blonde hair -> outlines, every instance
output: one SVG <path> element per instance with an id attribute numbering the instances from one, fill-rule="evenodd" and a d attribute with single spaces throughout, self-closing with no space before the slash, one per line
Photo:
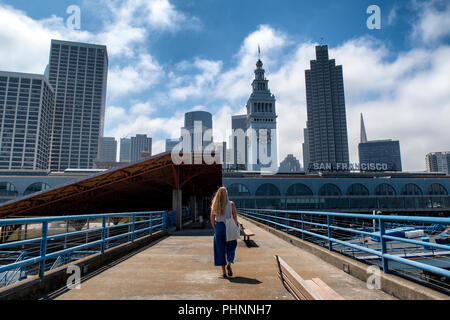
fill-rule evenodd
<path id="1" fill-rule="evenodd" d="M 222 186 L 216 192 L 212 201 L 211 208 L 213 213 L 217 216 L 221 216 L 225 215 L 225 211 L 226 205 L 229 202 L 227 190 L 226 188 Z"/>

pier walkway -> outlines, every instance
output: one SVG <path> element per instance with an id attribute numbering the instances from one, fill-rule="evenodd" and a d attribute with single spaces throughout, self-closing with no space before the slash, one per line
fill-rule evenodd
<path id="1" fill-rule="evenodd" d="M 196 300 L 207 299 L 252 299 L 287 300 L 293 298 L 283 286 L 277 275 L 277 270 L 274 259 L 275 254 L 280 256 L 300 275 L 305 279 L 320 278 L 345 299 L 360 299 L 379 300 L 395 298 L 379 290 L 368 289 L 366 283 L 350 275 L 310 253 L 297 247 L 259 227 L 241 216 L 240 220 L 256 234 L 251 242 L 255 246 L 248 246 L 242 239 L 238 241 L 236 260 L 233 266 L 233 277 L 226 279 L 222 278 L 220 267 L 213 267 L 213 229 L 205 229 L 194 225 L 190 228 L 177 232 L 142 249 L 125 260 L 83 280 L 80 288 L 64 292 L 52 298 L 63 300 L 74 299 L 190 299 Z"/>

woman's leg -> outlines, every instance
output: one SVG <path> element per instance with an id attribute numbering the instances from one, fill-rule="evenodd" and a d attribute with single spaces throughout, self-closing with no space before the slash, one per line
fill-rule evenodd
<path id="1" fill-rule="evenodd" d="M 225 228 L 223 223 L 216 223 L 214 237 L 214 265 L 217 266 L 222 266 L 223 271 L 224 270 L 226 265 L 225 254 L 226 256 L 226 239 Z"/>
<path id="2" fill-rule="evenodd" d="M 237 247 L 237 240 L 233 240 L 233 241 L 226 242 L 226 252 L 228 264 L 234 263 L 236 247 Z"/>

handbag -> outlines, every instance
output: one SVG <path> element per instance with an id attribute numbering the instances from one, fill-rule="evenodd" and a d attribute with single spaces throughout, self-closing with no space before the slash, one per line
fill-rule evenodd
<path id="1" fill-rule="evenodd" d="M 226 231 L 226 240 L 227 242 L 235 240 L 240 239 L 240 230 L 238 226 L 232 217 L 228 218 L 228 216 L 225 221 Z"/>

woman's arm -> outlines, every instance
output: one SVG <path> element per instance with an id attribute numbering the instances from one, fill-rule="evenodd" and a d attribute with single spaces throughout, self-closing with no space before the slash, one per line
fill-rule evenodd
<path id="1" fill-rule="evenodd" d="M 214 216 L 212 208 L 211 209 L 210 220 L 213 230 L 215 229 L 215 216 Z"/>
<path id="2" fill-rule="evenodd" d="M 239 223 L 237 219 L 237 213 L 236 208 L 234 202 L 232 202 L 232 212 L 233 218 L 237 225 L 239 226 Z"/>

